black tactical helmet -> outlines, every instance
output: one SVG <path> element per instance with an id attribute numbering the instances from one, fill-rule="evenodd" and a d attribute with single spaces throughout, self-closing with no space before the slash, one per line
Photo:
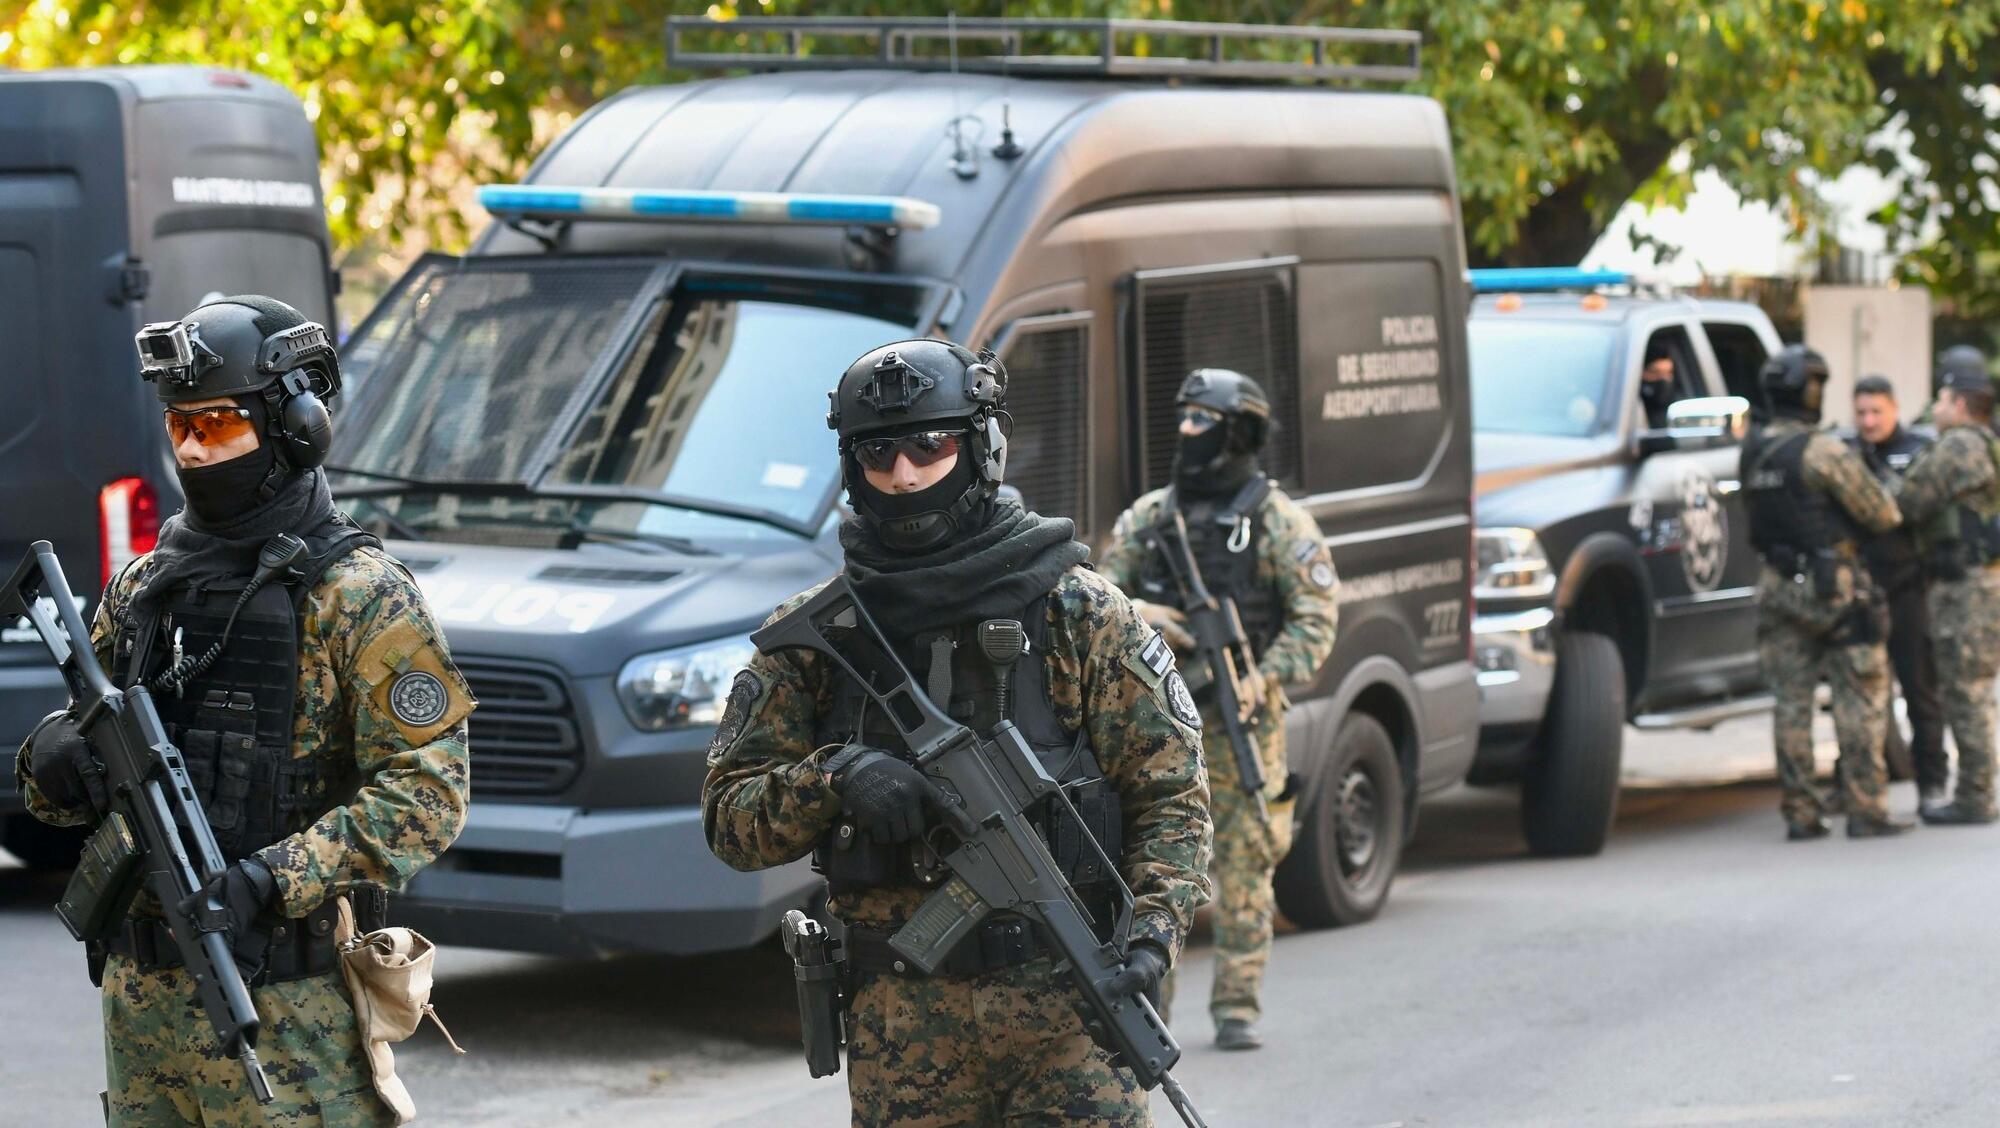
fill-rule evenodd
<path id="1" fill-rule="evenodd" d="M 1182 384 L 1176 396 L 1176 405 L 1199 405 L 1221 413 L 1225 418 L 1226 430 L 1212 455 L 1202 459 L 1205 467 L 1230 457 L 1256 453 L 1262 449 L 1269 435 L 1271 414 L 1268 396 L 1255 380 L 1237 371 L 1219 368 L 1202 368 L 1193 370 Z M 1198 471 L 1204 467 L 1189 467 Z"/>
<path id="2" fill-rule="evenodd" d="M 957 344 L 935 339 L 913 339 L 886 344 L 863 355 L 847 368 L 829 397 L 828 427 L 838 432 L 843 484 L 859 516 L 875 527 L 885 544 L 910 552 L 930 548 L 946 542 L 966 516 L 993 499 L 1004 477 L 1009 419 L 1003 409 L 1007 376 L 991 352 L 976 354 Z M 891 498 L 868 485 L 855 456 L 856 443 L 933 431 L 963 432 L 963 472 L 920 492 Z"/>
<path id="3" fill-rule="evenodd" d="M 1829 377 L 1829 369 L 1822 355 L 1802 344 L 1793 344 L 1785 346 L 1765 361 L 1759 372 L 1759 383 L 1774 411 L 1817 419 L 1820 414 L 1823 387 Z"/>
<path id="4" fill-rule="evenodd" d="M 331 442 L 331 426 L 326 404 L 340 392 L 338 359 L 328 331 L 288 304 L 259 295 L 225 297 L 202 305 L 179 321 L 146 324 L 135 338 L 143 379 L 155 383 L 157 396 L 163 403 L 260 396 L 267 408 L 268 432 L 281 459 L 294 469 L 309 469 L 323 462 Z"/>
<path id="5" fill-rule="evenodd" d="M 1986 357 L 1978 348 L 1968 345 L 1958 345 L 1945 350 L 1938 355 L 1934 372 L 1934 384 L 1939 389 L 1949 388 L 1963 394 L 1993 396 L 1995 391 Z"/>

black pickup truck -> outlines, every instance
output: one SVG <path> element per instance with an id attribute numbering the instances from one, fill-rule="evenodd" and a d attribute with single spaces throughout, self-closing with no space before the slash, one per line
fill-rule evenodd
<path id="1" fill-rule="evenodd" d="M 1473 272 L 1476 297 L 1468 328 L 1473 378 L 1476 486 L 1475 659 L 1481 691 L 1481 736 L 1472 782 L 1521 782 L 1523 832 L 1534 853 L 1591 855 L 1603 847 L 1616 809 L 1624 729 L 1699 728 L 1767 707 L 1754 647 L 1757 561 L 1750 547 L 1738 475 L 1741 436 L 1757 396 L 1756 371 L 1781 342 L 1768 317 L 1751 304 L 1640 294 L 1620 275 L 1553 270 Z M 1642 399 L 1642 369 L 1665 358 L 1673 364 L 1672 385 Z"/>

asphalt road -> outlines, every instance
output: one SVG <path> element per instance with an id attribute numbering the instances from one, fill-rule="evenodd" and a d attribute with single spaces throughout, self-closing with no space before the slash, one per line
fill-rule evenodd
<path id="1" fill-rule="evenodd" d="M 1996 1001 L 1994 947 L 2000 928 L 2000 829 L 1925 830 L 1891 841 L 1783 843 L 1768 780 L 1768 725 L 1749 719 L 1706 734 L 1632 737 L 1618 833 L 1601 858 L 1554 861 L 1526 858 L 1514 829 L 1511 795 L 1463 790 L 1429 805 L 1387 912 L 1365 928 L 1280 937 L 1268 985 L 1264 1052 L 1225 1056 L 1208 1046 L 1206 945 L 1192 947 L 1175 1028 L 1188 1050 L 1178 1074 L 1213 1124 L 1594 1128 L 1708 1126 L 1989 1126 L 2000 1122 L 2000 1096 L 1989 1081 Z M 455 1060 L 431 1031 L 398 1053 L 427 1125 L 841 1124 L 846 1110 L 839 1081 L 811 1081 L 797 1053 L 789 971 L 777 951 L 766 950 L 693 960 L 631 958 L 586 964 L 457 949 L 446 953 L 435 1003 L 470 1054 Z M 103 1070 L 94 998 L 78 956 L 46 909 L 58 886 L 15 869 L 0 869 L 0 1125 L 92 1124 Z M 1896 786 L 1891 804 L 1907 813 L 1915 799 L 1908 784 Z"/>

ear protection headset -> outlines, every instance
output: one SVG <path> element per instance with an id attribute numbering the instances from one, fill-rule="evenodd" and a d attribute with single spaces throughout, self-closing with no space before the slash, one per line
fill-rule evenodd
<path id="1" fill-rule="evenodd" d="M 257 371 L 279 378 L 262 390 L 282 456 L 302 471 L 316 468 L 326 460 L 333 440 L 331 417 L 326 403 L 340 392 L 338 357 L 326 328 L 308 321 L 268 335 L 258 349 Z M 256 297 L 235 297 L 227 300 L 256 309 L 262 315 L 281 316 L 291 308 Z"/>

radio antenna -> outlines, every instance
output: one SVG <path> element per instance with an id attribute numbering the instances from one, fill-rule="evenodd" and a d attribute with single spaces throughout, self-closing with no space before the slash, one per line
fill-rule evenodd
<path id="1" fill-rule="evenodd" d="M 970 115 L 962 114 L 959 99 L 959 73 L 956 28 L 956 12 L 947 13 L 947 32 L 950 80 L 952 91 L 952 115 L 948 130 L 953 142 L 952 170 L 959 178 L 969 180 L 979 175 L 979 160 L 975 144 L 966 140 L 964 125 Z"/>

